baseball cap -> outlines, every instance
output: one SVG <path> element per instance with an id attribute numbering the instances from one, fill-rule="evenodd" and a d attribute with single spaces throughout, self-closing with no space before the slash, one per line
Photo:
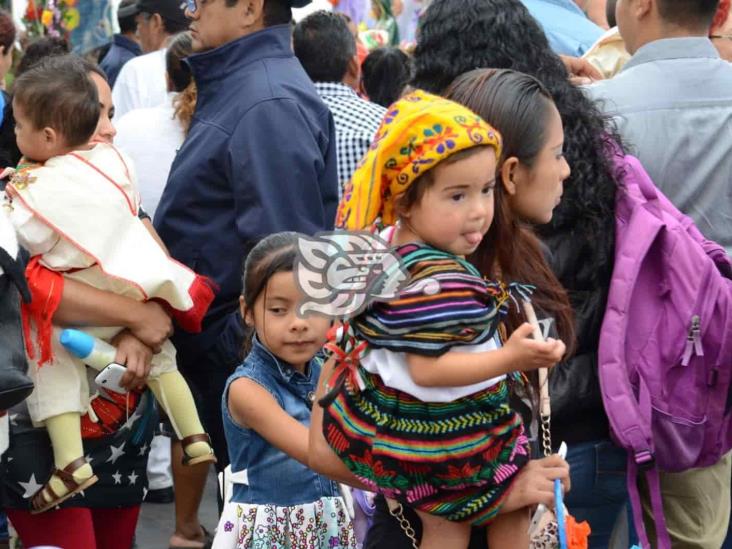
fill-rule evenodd
<path id="1" fill-rule="evenodd" d="M 186 23 L 187 19 L 184 14 L 185 4 L 184 0 L 139 0 L 134 4 L 126 6 L 121 6 L 118 10 L 118 17 L 126 17 L 144 12 L 152 14 L 157 13 L 163 18 L 172 22 L 182 23 Z"/>

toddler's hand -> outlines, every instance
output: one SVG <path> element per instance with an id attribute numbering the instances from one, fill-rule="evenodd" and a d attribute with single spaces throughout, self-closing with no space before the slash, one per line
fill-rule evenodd
<path id="1" fill-rule="evenodd" d="M 567 348 L 562 341 L 550 338 L 542 342 L 531 338 L 533 331 L 531 324 L 524 323 L 512 333 L 504 347 L 512 356 L 516 371 L 530 371 L 542 368 L 550 368 L 560 361 Z"/>
<path id="2" fill-rule="evenodd" d="M 132 324 L 128 327 L 132 334 L 153 350 L 154 354 L 160 352 L 162 344 L 173 334 L 173 325 L 171 319 L 162 306 L 152 300 L 142 304 L 141 313 Z"/>
<path id="3" fill-rule="evenodd" d="M 11 167 L 5 167 L 0 173 L 0 180 L 12 177 L 16 171 L 15 168 Z"/>
<path id="4" fill-rule="evenodd" d="M 153 353 L 151 349 L 127 330 L 124 330 L 112 340 L 112 344 L 117 348 L 117 353 L 115 358 L 115 362 L 126 366 L 127 371 L 120 380 L 120 386 L 129 390 L 134 389 L 140 390 L 144 389 L 150 370 Z"/>

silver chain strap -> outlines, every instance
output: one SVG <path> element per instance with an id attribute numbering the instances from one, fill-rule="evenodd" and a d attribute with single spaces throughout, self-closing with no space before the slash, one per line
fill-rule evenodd
<path id="1" fill-rule="evenodd" d="M 412 543 L 413 549 L 419 549 L 419 544 L 416 538 L 416 533 L 407 518 L 404 516 L 402 504 L 394 500 L 385 497 L 389 512 L 399 523 L 402 530 Z"/>
<path id="2" fill-rule="evenodd" d="M 550 429 L 551 417 L 549 416 L 541 415 L 542 445 L 544 456 L 548 457 L 552 455 L 551 433 Z"/>
<path id="3" fill-rule="evenodd" d="M 545 457 L 549 457 L 552 453 L 551 436 L 550 426 L 551 420 L 551 411 L 549 391 L 548 372 L 546 368 L 539 368 L 538 373 L 539 405 L 542 443 L 542 447 Z M 544 340 L 534 309 L 530 301 L 524 300 L 523 303 L 524 312 L 528 321 L 534 328 L 533 336 L 536 341 L 544 341 Z"/>

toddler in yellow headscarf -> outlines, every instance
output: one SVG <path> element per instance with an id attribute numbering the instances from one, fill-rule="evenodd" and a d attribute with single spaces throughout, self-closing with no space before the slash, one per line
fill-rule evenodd
<path id="1" fill-rule="evenodd" d="M 500 134 L 467 108 L 418 90 L 395 103 L 387 113 L 371 147 L 344 193 L 336 225 L 349 230 L 365 230 L 377 222 L 396 226 L 390 240 L 411 278 L 396 300 L 373 304 L 353 320 L 334 355 L 339 358 L 334 371 L 338 382 L 322 403 L 324 407 L 323 435 L 342 462 L 370 488 L 413 508 L 454 521 L 482 525 L 494 520 L 520 470 L 529 460 L 528 444 L 519 415 L 509 406 L 507 376 L 556 364 L 565 350 L 559 341 L 538 342 L 530 339 L 531 325 L 523 324 L 502 347 L 497 328 L 509 305 L 509 293 L 502 284 L 486 281 L 464 257 L 477 250 L 492 224 L 497 165 L 501 150 Z M 356 347 L 365 340 L 367 350 L 356 357 L 345 355 Z M 526 298 L 527 287 L 516 287 Z M 357 361 L 355 371 L 347 369 Z"/>

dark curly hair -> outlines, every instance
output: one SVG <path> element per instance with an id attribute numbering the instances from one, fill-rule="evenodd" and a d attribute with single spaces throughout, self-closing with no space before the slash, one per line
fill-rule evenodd
<path id="1" fill-rule="evenodd" d="M 544 32 L 519 0 L 433 0 L 420 22 L 414 60 L 415 74 L 412 85 L 436 93 L 443 93 L 456 76 L 476 68 L 506 68 L 526 73 L 538 79 L 550 93 L 562 118 L 565 134 L 565 156 L 573 172 L 565 182 L 562 202 L 555 210 L 552 222 L 537 229 L 553 249 L 552 237 L 572 238 L 572 257 L 560 259 L 567 272 L 557 272 L 559 279 L 569 291 L 590 289 L 576 287 L 573 269 L 584 265 L 592 268 L 589 280 L 593 287 L 608 285 L 612 270 L 614 245 L 614 207 L 617 178 L 607 149 L 612 140 L 622 149 L 622 141 L 609 121 L 581 91 L 569 82 L 567 71 L 559 57 L 551 50 Z"/>

